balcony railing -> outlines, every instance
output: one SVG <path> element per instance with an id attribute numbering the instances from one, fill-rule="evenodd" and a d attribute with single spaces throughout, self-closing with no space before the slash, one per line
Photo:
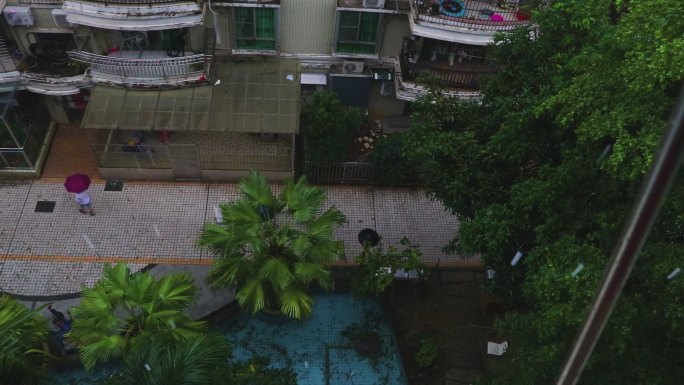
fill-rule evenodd
<path id="1" fill-rule="evenodd" d="M 0 37 L 0 73 L 5 73 L 15 71 L 17 71 L 17 66 L 15 61 L 9 51 L 3 39 Z"/>
<path id="2" fill-rule="evenodd" d="M 415 22 L 437 24 L 441 26 L 480 31 L 492 32 L 510 30 L 530 22 L 530 12 L 519 4 L 522 0 L 412 0 L 411 5 Z"/>
<path id="3" fill-rule="evenodd" d="M 87 64 L 94 82 L 122 84 L 139 84 L 162 85 L 196 81 L 208 78 L 211 55 L 198 54 L 180 57 L 136 58 L 117 57 L 94 54 L 82 51 L 70 51 L 69 55 L 71 59 Z M 157 51 L 147 51 L 146 53 L 153 56 Z"/>
<path id="4" fill-rule="evenodd" d="M 197 3 L 199 0 L 82 0 L 88 2 L 103 4 L 107 6 L 110 5 L 145 5 L 150 6 L 158 4 L 179 3 L 179 2 L 192 3 Z M 54 1 L 58 1 L 59 4 L 63 0 L 37 0 L 40 1 L 47 1 L 45 2 Z M 34 0 L 22 0 L 29 2 L 34 2 Z"/>
<path id="5" fill-rule="evenodd" d="M 443 87 L 471 91 L 479 91 L 479 82 L 481 75 L 495 73 L 497 68 L 485 63 L 486 49 L 482 47 L 455 43 L 448 43 L 425 38 L 421 54 L 414 52 L 414 43 L 413 39 L 405 38 L 399 59 L 402 81 L 414 81 L 422 74 L 428 75 L 438 80 Z"/>
<path id="6" fill-rule="evenodd" d="M 62 4 L 62 0 L 19 0 L 20 5 L 21 4 L 31 4 L 50 5 L 60 5 Z"/>

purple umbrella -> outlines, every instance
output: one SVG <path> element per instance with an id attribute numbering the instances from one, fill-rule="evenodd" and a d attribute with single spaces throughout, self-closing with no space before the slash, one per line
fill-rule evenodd
<path id="1" fill-rule="evenodd" d="M 75 193 L 80 193 L 88 189 L 90 185 L 91 181 L 87 175 L 83 174 L 76 173 L 69 176 L 64 183 L 64 186 L 68 192 Z"/>

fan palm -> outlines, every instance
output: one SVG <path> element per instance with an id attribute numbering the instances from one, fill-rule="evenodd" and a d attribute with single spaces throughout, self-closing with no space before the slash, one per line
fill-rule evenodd
<path id="1" fill-rule="evenodd" d="M 93 288 L 84 290 L 82 302 L 72 312 L 73 317 L 72 330 L 67 336 L 78 345 L 81 361 L 87 369 L 93 368 L 96 363 L 109 361 L 120 357 L 127 351 L 132 340 L 150 334 L 165 334 L 176 340 L 183 340 L 194 336 L 205 327 L 205 323 L 190 320 L 184 313 L 184 309 L 193 301 L 197 290 L 190 275 L 183 273 L 174 273 L 157 280 L 146 272 L 132 273 L 125 264 L 118 264 L 113 267 L 105 265 L 102 277 Z"/>
<path id="2" fill-rule="evenodd" d="M 322 189 L 308 185 L 304 177 L 295 182 L 289 179 L 278 197 L 261 174 L 254 172 L 239 184 L 241 197 L 234 202 L 221 204 L 222 224 L 208 224 L 203 228 L 198 244 L 211 251 L 216 257 L 208 278 L 214 287 L 237 287 L 236 297 L 240 305 L 254 313 L 264 310 L 278 311 L 292 318 L 308 317 L 311 313 L 313 301 L 308 292 L 309 285 L 314 282 L 325 288 L 329 285 L 330 279 L 327 264 L 343 255 L 343 243 L 333 239 L 332 232 L 345 222 L 345 216 L 334 206 L 322 211 L 326 196 Z"/>
<path id="3" fill-rule="evenodd" d="M 132 344 L 130 353 L 124 358 L 125 367 L 117 383 L 123 385 L 204 385 L 212 383 L 217 374 L 223 372 L 228 365 L 230 356 L 229 344 L 224 337 L 214 334 L 196 335 L 184 340 L 175 340 L 162 335 L 148 336 L 138 339 Z"/>
<path id="4" fill-rule="evenodd" d="M 9 384 L 26 385 L 39 383 L 43 377 L 42 366 L 46 353 L 38 348 L 48 340 L 49 331 L 46 318 L 36 311 L 30 310 L 7 295 L 1 295 L 0 302 L 0 382 Z"/>

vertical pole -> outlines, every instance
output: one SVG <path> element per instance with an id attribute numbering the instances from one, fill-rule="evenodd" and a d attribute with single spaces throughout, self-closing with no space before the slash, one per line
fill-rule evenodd
<path id="1" fill-rule="evenodd" d="M 575 385 L 594 348 L 599 337 L 629 276 L 644 243 L 648 236 L 654 221 L 664 201 L 681 163 L 684 147 L 684 87 L 674 108 L 669 129 L 665 132 L 658 151 L 649 172 L 642 183 L 640 192 L 615 247 L 587 317 L 557 378 L 556 385 Z"/>

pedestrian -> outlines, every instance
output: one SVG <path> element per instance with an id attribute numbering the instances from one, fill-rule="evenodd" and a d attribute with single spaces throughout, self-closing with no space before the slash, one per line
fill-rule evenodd
<path id="1" fill-rule="evenodd" d="M 76 202 L 80 205 L 79 212 L 85 214 L 89 213 L 93 217 L 95 214 L 93 208 L 92 209 L 91 199 L 86 189 L 80 193 L 76 193 L 75 198 Z"/>

